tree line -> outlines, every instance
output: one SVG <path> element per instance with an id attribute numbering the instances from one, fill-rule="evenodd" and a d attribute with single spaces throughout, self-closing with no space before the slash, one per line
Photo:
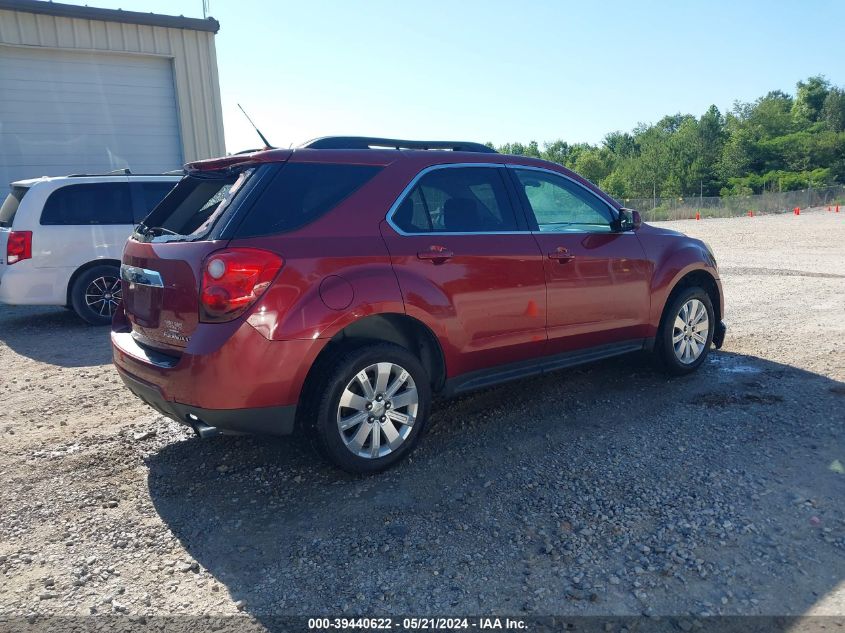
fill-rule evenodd
<path id="1" fill-rule="evenodd" d="M 584 143 L 571 144 L 561 140 L 544 143 L 542 149 L 535 140 L 527 144 L 509 143 L 495 148 L 502 153 L 532 156 L 561 164 L 575 171 L 619 199 L 658 196 L 727 196 L 757 194 L 767 191 L 785 191 L 845 183 L 845 89 L 833 85 L 823 76 L 814 76 L 798 82 L 794 96 L 779 90 L 772 91 L 751 103 L 735 102 L 732 110 L 723 115 L 714 104 L 699 118 L 689 114 L 666 115 L 655 124 L 640 124 L 630 132 L 615 131 L 607 134 L 599 145 Z"/>

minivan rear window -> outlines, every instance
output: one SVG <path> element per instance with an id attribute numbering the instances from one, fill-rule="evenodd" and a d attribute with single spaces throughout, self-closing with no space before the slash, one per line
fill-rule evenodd
<path id="1" fill-rule="evenodd" d="M 376 175 L 381 170 L 380 166 L 324 163 L 289 163 L 281 167 L 250 208 L 236 231 L 236 237 L 255 237 L 289 231 L 306 225 L 329 211 Z"/>
<path id="2" fill-rule="evenodd" d="M 14 218 L 20 203 L 24 196 L 29 191 L 28 187 L 13 186 L 0 207 L 0 227 L 10 228 L 13 224 Z"/>
<path id="3" fill-rule="evenodd" d="M 93 183 L 75 184 L 64 186 L 51 193 L 44 205 L 40 221 L 40 225 L 113 225 L 120 224 L 133 225 L 132 202 L 128 183 L 106 182 L 104 183 Z"/>

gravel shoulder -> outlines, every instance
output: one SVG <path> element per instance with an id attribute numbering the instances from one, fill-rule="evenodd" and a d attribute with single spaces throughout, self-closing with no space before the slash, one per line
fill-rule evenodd
<path id="1" fill-rule="evenodd" d="M 0 615 L 176 614 L 207 615 L 246 613 L 260 620 L 279 614 L 565 614 L 570 615 L 845 614 L 845 216 L 820 211 L 789 215 L 661 223 L 710 242 L 718 256 L 726 297 L 728 338 L 695 376 L 671 380 L 653 369 L 646 358 L 633 355 L 440 403 L 434 410 L 431 428 L 410 461 L 372 478 L 349 477 L 319 462 L 295 439 L 223 437 L 201 442 L 126 392 L 110 363 L 107 329 L 87 327 L 62 308 L 0 308 Z"/>

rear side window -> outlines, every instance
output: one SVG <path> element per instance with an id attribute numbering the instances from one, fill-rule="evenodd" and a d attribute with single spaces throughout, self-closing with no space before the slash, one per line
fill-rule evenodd
<path id="1" fill-rule="evenodd" d="M 90 183 L 64 186 L 50 194 L 43 209 L 40 224 L 45 225 L 98 225 L 133 224 L 131 196 L 128 183 Z"/>
<path id="2" fill-rule="evenodd" d="M 280 168 L 271 181 L 252 205 L 236 232 L 237 237 L 253 237 L 289 231 L 306 225 L 329 211 L 372 178 L 382 168 L 377 166 L 318 163 L 289 163 Z"/>
<path id="3" fill-rule="evenodd" d="M 162 200 L 174 187 L 178 183 L 174 182 L 135 182 L 131 184 L 134 191 L 136 201 L 134 222 L 137 223 L 142 221 Z"/>
<path id="4" fill-rule="evenodd" d="M 5 199 L 0 209 L 0 227 L 4 227 L 8 228 L 12 226 L 14 218 L 20 203 L 24 196 L 28 192 L 28 187 L 12 187 L 10 192 Z"/>
<path id="5" fill-rule="evenodd" d="M 470 167 L 436 169 L 422 176 L 412 191 L 405 198 L 393 214 L 392 221 L 398 228 L 407 233 L 445 232 L 456 233 L 480 233 L 516 231 L 518 227 L 515 213 L 503 181 L 500 168 Z"/>

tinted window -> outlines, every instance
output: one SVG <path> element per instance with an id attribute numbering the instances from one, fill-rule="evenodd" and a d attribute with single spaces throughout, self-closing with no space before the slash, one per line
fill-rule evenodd
<path id="1" fill-rule="evenodd" d="M 540 231 L 549 231 L 554 232 L 571 231 L 610 232 L 613 217 L 608 206 L 596 196 L 570 180 L 545 172 L 517 169 L 515 172 L 537 222 Z"/>
<path id="2" fill-rule="evenodd" d="M 175 186 L 176 182 L 136 182 L 131 184 L 136 193 L 135 223 L 139 222 L 143 220 Z"/>
<path id="3" fill-rule="evenodd" d="M 374 166 L 313 163 L 292 163 L 281 167 L 250 209 L 237 230 L 237 237 L 257 236 L 289 231 L 309 223 L 327 212 L 372 178 L 382 168 Z"/>
<path id="4" fill-rule="evenodd" d="M 468 167 L 434 169 L 422 176 L 415 187 L 395 211 L 392 218 L 397 227 L 408 233 L 435 232 L 497 232 L 518 230 L 515 214 L 503 182 L 500 168 Z"/>
<path id="5" fill-rule="evenodd" d="M 53 192 L 48 198 L 43 209 L 40 224 L 48 225 L 133 224 L 131 197 L 128 183 L 95 183 L 65 186 Z"/>
<path id="6" fill-rule="evenodd" d="M 0 227 L 11 227 L 20 202 L 29 189 L 25 187 L 12 187 L 10 192 L 5 199 L 0 209 Z"/>

